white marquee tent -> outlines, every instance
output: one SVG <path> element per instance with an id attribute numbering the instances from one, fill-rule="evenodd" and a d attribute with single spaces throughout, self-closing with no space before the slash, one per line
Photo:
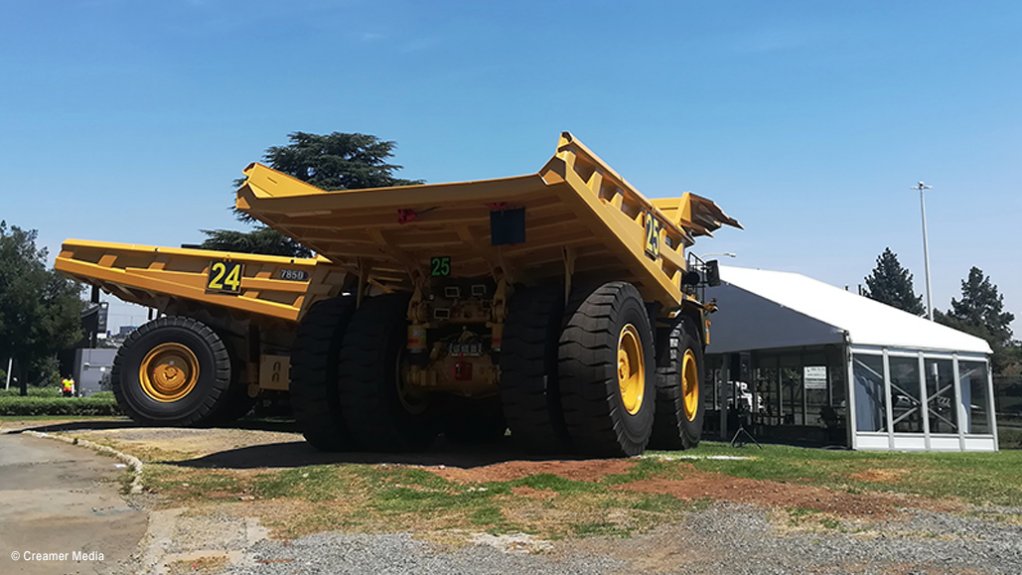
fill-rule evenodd
<path id="1" fill-rule="evenodd" d="M 721 310 L 712 316 L 711 342 L 706 354 L 722 355 L 758 352 L 759 356 L 798 349 L 807 358 L 814 349 L 840 349 L 840 362 L 831 362 L 831 374 L 828 380 L 846 388 L 815 394 L 800 370 L 815 369 L 804 361 L 794 368 L 777 363 L 777 422 L 785 423 L 786 392 L 802 402 L 801 425 L 809 425 L 812 418 L 806 404 L 818 403 L 822 411 L 832 408 L 843 414 L 849 447 L 863 449 L 995 450 L 997 445 L 988 355 L 992 352 L 986 341 L 802 275 L 793 273 L 721 266 L 722 286 L 707 289 L 706 298 L 715 298 Z M 756 409 L 766 421 L 775 403 L 765 399 Z M 770 382 L 761 378 L 756 387 L 769 396 Z M 796 372 L 800 382 L 784 381 L 785 375 Z"/>

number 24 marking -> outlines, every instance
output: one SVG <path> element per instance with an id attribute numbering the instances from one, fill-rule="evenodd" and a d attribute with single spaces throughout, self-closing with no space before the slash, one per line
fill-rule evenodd
<path id="1" fill-rule="evenodd" d="M 209 274 L 210 274 L 209 280 L 207 286 L 208 290 L 232 293 L 240 293 L 241 289 L 242 264 L 222 261 L 217 261 L 212 263 Z"/>

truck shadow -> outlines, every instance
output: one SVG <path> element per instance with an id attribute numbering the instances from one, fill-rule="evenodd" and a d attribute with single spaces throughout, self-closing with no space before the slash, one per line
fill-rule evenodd
<path id="1" fill-rule="evenodd" d="M 537 454 L 520 451 L 509 438 L 492 444 L 471 446 L 455 445 L 440 437 L 427 451 L 398 453 L 362 452 L 339 452 L 331 453 L 319 451 L 302 440 L 248 446 L 214 453 L 188 460 L 159 462 L 168 465 L 195 468 L 249 469 L 258 468 L 283 468 L 342 463 L 363 464 L 392 464 L 470 468 L 484 466 L 509 461 L 538 461 L 580 459 L 577 455 L 565 454 Z"/>
<path id="2" fill-rule="evenodd" d="M 228 425 L 193 428 L 174 428 L 144 427 L 126 418 L 122 420 L 85 420 L 50 423 L 25 427 L 8 433 L 19 433 L 26 430 L 51 433 L 68 432 L 124 430 L 129 436 L 136 432 L 149 433 L 164 430 L 167 438 L 187 431 L 187 438 L 204 429 L 214 432 L 221 430 L 263 431 L 294 434 L 294 440 L 246 445 L 214 452 L 190 459 L 156 461 L 161 464 L 190 468 L 252 469 L 262 468 L 288 468 L 330 464 L 392 464 L 470 468 L 510 461 L 553 461 L 587 459 L 574 454 L 564 453 L 539 454 L 521 450 L 509 436 L 488 444 L 466 445 L 454 443 L 441 436 L 425 451 L 396 453 L 374 452 L 325 452 L 315 449 L 301 437 L 299 428 L 293 420 L 281 418 L 239 420 Z"/>

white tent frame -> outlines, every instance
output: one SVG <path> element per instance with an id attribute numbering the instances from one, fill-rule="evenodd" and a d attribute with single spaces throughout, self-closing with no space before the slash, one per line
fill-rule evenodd
<path id="1" fill-rule="evenodd" d="M 856 345 L 848 345 L 846 355 L 847 371 L 848 423 L 849 445 L 856 450 L 871 450 L 998 451 L 998 442 L 992 373 L 987 355 L 955 352 L 951 353 Z M 885 431 L 874 432 L 858 431 L 857 424 L 855 394 L 854 358 L 858 355 L 883 357 L 886 419 Z M 890 361 L 891 357 L 919 358 L 919 398 L 924 433 L 896 433 L 894 429 Z M 949 434 L 931 434 L 929 427 L 929 400 L 927 396 L 925 365 L 927 359 L 952 360 L 956 411 L 958 424 L 956 437 Z M 960 362 L 983 363 L 987 376 L 986 408 L 991 432 L 987 434 L 966 433 L 964 423 L 968 418 L 961 400 L 961 375 L 959 370 Z"/>

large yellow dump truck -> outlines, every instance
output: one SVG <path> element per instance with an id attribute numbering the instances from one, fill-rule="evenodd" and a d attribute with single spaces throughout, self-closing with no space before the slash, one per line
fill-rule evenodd
<path id="1" fill-rule="evenodd" d="M 575 138 L 564 133 L 553 156 L 537 173 L 493 180 L 328 192 L 259 164 L 249 165 L 235 205 L 241 210 L 317 251 L 354 279 L 342 293 L 304 307 L 291 352 L 291 405 L 308 441 L 320 449 L 406 450 L 424 447 L 441 431 L 453 436 L 485 438 L 503 435 L 509 426 L 512 437 L 533 449 L 575 450 L 597 455 L 635 455 L 651 444 L 663 448 L 686 448 L 699 442 L 703 418 L 702 359 L 711 308 L 695 297 L 704 278 L 687 264 L 684 249 L 723 225 L 739 226 L 709 200 L 687 193 L 678 198 L 650 201 Z"/>
<path id="2" fill-rule="evenodd" d="M 54 268 L 122 299 L 158 310 L 162 316 L 145 324 L 127 338 L 117 354 L 110 380 L 121 409 L 138 422 L 156 425 L 197 425 L 230 421 L 245 414 L 260 395 L 282 394 L 287 390 L 290 349 L 301 310 L 321 299 L 339 295 L 345 288 L 346 273 L 323 258 L 303 259 L 201 250 L 75 240 L 65 240 Z"/>

